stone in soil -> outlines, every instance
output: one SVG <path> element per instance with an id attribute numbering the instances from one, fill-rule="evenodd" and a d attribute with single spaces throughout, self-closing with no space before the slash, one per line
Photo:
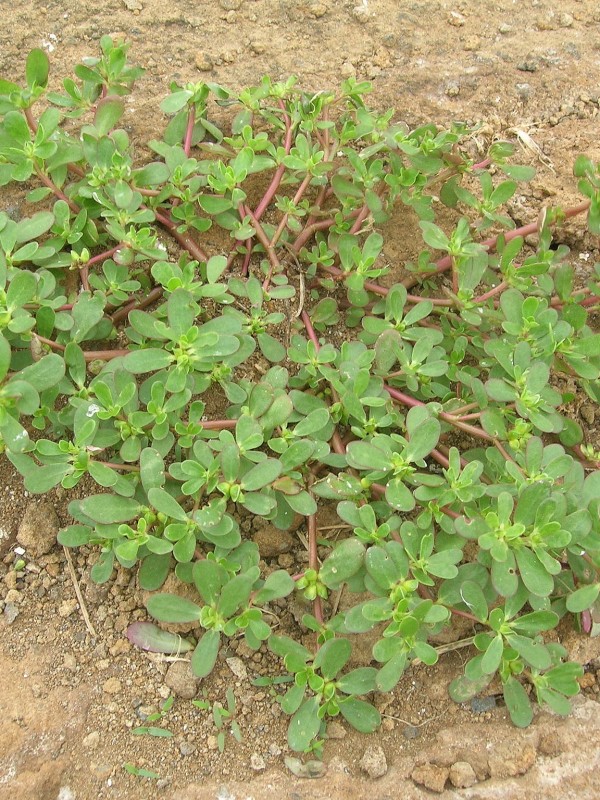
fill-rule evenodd
<path id="1" fill-rule="evenodd" d="M 449 768 L 439 766 L 430 763 L 426 763 L 416 767 L 411 773 L 411 777 L 415 783 L 422 785 L 431 791 L 439 793 L 443 792 L 447 780 L 449 776 Z"/>
<path id="2" fill-rule="evenodd" d="M 186 699 L 191 699 L 196 696 L 198 689 L 198 680 L 192 671 L 190 661 L 175 661 L 168 668 L 165 678 L 165 683 L 173 692 L 176 696 Z"/>
<path id="3" fill-rule="evenodd" d="M 449 778 L 452 785 L 456 788 L 467 788 L 473 785 L 477 782 L 477 777 L 473 768 L 468 762 L 460 761 L 452 765 L 449 771 Z"/>
<path id="4" fill-rule="evenodd" d="M 386 774 L 388 767 L 385 754 L 381 746 L 369 746 L 365 751 L 359 763 L 360 768 L 371 778 L 379 778 Z"/>
<path id="5" fill-rule="evenodd" d="M 55 545 L 59 527 L 59 521 L 54 507 L 49 503 L 44 501 L 38 502 L 33 501 L 28 504 L 18 530 L 17 540 L 25 549 L 30 556 L 37 557 L 47 554 Z"/>

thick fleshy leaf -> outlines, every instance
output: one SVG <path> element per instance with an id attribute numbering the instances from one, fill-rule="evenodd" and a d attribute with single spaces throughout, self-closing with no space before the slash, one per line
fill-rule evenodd
<path id="1" fill-rule="evenodd" d="M 146 603 L 147 610 L 152 616 L 162 622 L 171 623 L 190 623 L 199 621 L 200 617 L 200 607 L 195 603 L 178 595 L 167 593 L 152 595 Z"/>
<path id="2" fill-rule="evenodd" d="M 215 630 L 209 630 L 200 639 L 192 655 L 191 663 L 193 674 L 200 678 L 206 677 L 213 669 L 217 659 L 221 641 L 220 633 Z"/>
<path id="3" fill-rule="evenodd" d="M 365 548 L 361 542 L 354 538 L 349 538 L 342 541 L 327 558 L 322 565 L 319 574 L 321 581 L 332 590 L 338 588 L 358 571 L 363 563 Z"/>
<path id="4" fill-rule="evenodd" d="M 194 648 L 191 643 L 177 634 L 162 630 L 157 626 L 152 623 L 142 621 L 133 623 L 128 627 L 126 635 L 130 642 L 137 647 L 146 651 L 169 654 L 178 654 L 189 651 Z"/>
<path id="5" fill-rule="evenodd" d="M 375 707 L 363 700 L 360 700 L 354 697 L 350 697 L 340 704 L 340 711 L 342 715 L 355 729 L 362 733 L 370 733 L 376 730 L 381 723 L 381 717 L 380 713 Z"/>
<path id="6" fill-rule="evenodd" d="M 321 725 L 321 720 L 318 715 L 319 703 L 319 699 L 316 695 L 305 701 L 296 712 L 291 719 L 288 729 L 288 743 L 291 749 L 298 752 L 304 752 L 313 740 L 318 735 Z"/>

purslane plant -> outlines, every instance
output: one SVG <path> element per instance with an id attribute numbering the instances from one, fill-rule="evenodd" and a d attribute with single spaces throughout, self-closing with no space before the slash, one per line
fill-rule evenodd
<path id="1" fill-rule="evenodd" d="M 461 703 L 499 678 L 509 713 L 517 726 L 530 723 L 533 700 L 565 715 L 582 671 L 548 633 L 569 613 L 592 635 L 600 590 L 600 452 L 566 411 L 573 396 L 561 376 L 596 403 L 600 400 L 600 338 L 588 321 L 600 305 L 600 265 L 591 266 L 588 282 L 578 282 L 565 247 L 552 240 L 563 219 L 587 212 L 590 231 L 599 233 L 600 168 L 584 156 L 574 166 L 585 201 L 571 209 L 545 209 L 538 222 L 515 230 L 505 205 L 533 170 L 508 163 L 513 146 L 499 141 L 479 155 L 466 126 L 409 128 L 364 104 L 369 84 L 346 80 L 339 91 L 310 94 L 267 78 L 237 94 L 213 83 L 174 85 L 160 108 L 170 119 L 161 137 L 150 142 L 156 160 L 138 165 L 122 122 L 127 94 L 144 71 L 128 63 L 126 46 L 103 36 L 98 58 L 86 59 L 58 92 L 48 91 L 49 60 L 40 49 L 28 54 L 24 85 L 0 80 L 0 186 L 23 186 L 32 213 L 17 219 L 0 210 L 0 446 L 34 494 L 92 479 L 99 490 L 68 505 L 74 522 L 58 534 L 62 545 L 100 550 L 91 577 L 107 582 L 116 566 L 137 571 L 150 615 L 162 623 L 187 623 L 195 629 L 187 639 L 145 623 L 134 623 L 128 635 L 138 646 L 164 652 L 192 652 L 192 668 L 199 677 L 211 673 L 224 638 L 243 636 L 252 650 L 267 642 L 294 684 L 279 700 L 292 718 L 288 741 L 294 750 L 320 752 L 329 718 L 341 715 L 359 731 L 372 731 L 380 723 L 373 693 L 394 690 L 415 658 L 434 665 L 439 655 L 435 637 L 458 616 L 471 622 L 474 654 L 449 692 Z M 239 521 L 246 515 L 261 517 L 282 531 L 306 522 L 308 565 L 299 575 L 261 569 L 257 546 L 246 538 Z M 400 206 L 417 214 L 423 246 L 415 263 L 388 264 L 381 227 Z M 272 633 L 269 604 L 297 591 L 313 604 L 303 624 L 316 635 L 316 649 Z M 372 666 L 347 671 L 353 637 L 377 630 Z M 319 537 L 318 510 L 334 503 L 345 537 L 330 543 Z M 197 602 L 160 590 L 172 570 L 198 593 Z M 453 229 L 444 231 L 435 219 L 440 202 L 456 217 Z M 337 611 L 340 591 L 358 600 Z M 228 130 L 220 127 L 221 107 L 231 109 Z"/>

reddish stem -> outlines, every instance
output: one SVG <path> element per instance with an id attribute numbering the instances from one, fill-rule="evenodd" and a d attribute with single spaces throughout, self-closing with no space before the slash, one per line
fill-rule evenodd
<path id="1" fill-rule="evenodd" d="M 189 157 L 191 149 L 192 143 L 193 132 L 195 124 L 196 112 L 193 106 L 188 113 L 188 117 L 186 130 L 184 138 L 183 147 L 185 154 Z"/>
<path id="2" fill-rule="evenodd" d="M 286 169 L 285 165 L 280 164 L 274 174 L 270 184 L 254 213 L 255 219 L 260 220 L 280 185 L 282 179 Z M 284 118 L 286 129 L 284 144 L 286 155 L 290 152 L 292 143 L 293 129 L 290 117 L 285 110 L 285 106 L 282 100 L 279 100 L 280 107 L 284 112 Z"/>
<path id="3" fill-rule="evenodd" d="M 200 245 L 193 241 L 190 237 L 180 233 L 176 230 L 177 226 L 174 222 L 157 210 L 154 210 L 155 218 L 183 248 L 196 260 L 200 262 L 205 262 L 209 259 L 207 255 Z"/>

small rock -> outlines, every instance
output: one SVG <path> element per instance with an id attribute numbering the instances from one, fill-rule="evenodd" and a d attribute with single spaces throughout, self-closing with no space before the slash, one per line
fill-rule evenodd
<path id="1" fill-rule="evenodd" d="M 209 735 L 207 738 L 207 748 L 210 750 L 216 750 L 218 746 L 217 736 L 213 735 Z"/>
<path id="2" fill-rule="evenodd" d="M 569 28 L 573 26 L 574 21 L 574 17 L 569 13 L 565 12 L 559 15 L 559 26 L 565 28 Z"/>
<path id="3" fill-rule="evenodd" d="M 99 780 L 104 781 L 108 779 L 111 775 L 113 771 L 113 765 L 104 763 L 100 764 L 92 763 L 90 766 L 90 770 L 93 775 Z"/>
<path id="4" fill-rule="evenodd" d="M 346 78 L 355 75 L 356 70 L 353 64 L 349 61 L 345 61 L 341 66 L 340 71 L 341 76 Z"/>
<path id="5" fill-rule="evenodd" d="M 122 687 L 121 681 L 115 677 L 111 677 L 104 682 L 103 687 L 104 692 L 111 695 L 116 694 L 120 692 Z"/>
<path id="6" fill-rule="evenodd" d="M 402 733 L 403 733 L 404 737 L 408 739 L 414 739 L 419 737 L 421 732 L 419 728 L 415 726 L 411 725 L 406 725 L 403 729 Z"/>
<path id="7" fill-rule="evenodd" d="M 63 666 L 68 670 L 74 672 L 77 667 L 77 663 L 75 657 L 72 653 L 68 653 L 64 655 Z"/>
<path id="8" fill-rule="evenodd" d="M 264 558 L 275 557 L 283 553 L 289 552 L 294 544 L 295 540 L 293 536 L 286 531 L 279 530 L 273 526 L 268 526 L 258 531 L 253 538 L 259 549 L 260 555 Z"/>
<path id="9" fill-rule="evenodd" d="M 456 11 L 451 11 L 448 17 L 448 22 L 451 26 L 456 27 L 460 27 L 464 26 L 466 20 L 464 16 L 460 13 Z"/>
<path id="10" fill-rule="evenodd" d="M 13 603 L 9 602 L 5 604 L 3 612 L 4 618 L 9 626 L 12 624 L 20 613 L 19 608 Z"/>
<path id="11" fill-rule="evenodd" d="M 334 720 L 330 722 L 327 726 L 327 738 L 332 739 L 340 740 L 345 738 L 347 734 L 346 730 L 341 723 Z"/>
<path id="12" fill-rule="evenodd" d="M 595 677 L 594 673 L 590 672 L 586 672 L 580 677 L 577 680 L 579 684 L 582 689 L 590 688 L 595 685 Z"/>
<path id="13" fill-rule="evenodd" d="M 244 663 L 241 658 L 235 657 L 226 658 L 226 662 L 229 668 L 235 676 L 242 680 L 248 679 L 247 669 Z"/>
<path id="14" fill-rule="evenodd" d="M 481 41 L 480 37 L 473 35 L 466 37 L 463 44 L 463 49 L 468 52 L 475 51 L 479 49 L 481 45 Z"/>
<path id="15" fill-rule="evenodd" d="M 17 588 L 17 574 L 15 570 L 9 570 L 4 578 L 4 582 L 6 586 L 9 590 Z"/>
<path id="16" fill-rule="evenodd" d="M 517 70 L 525 72 L 530 72 L 532 73 L 538 71 L 538 65 L 536 61 L 532 59 L 529 59 L 522 62 L 517 65 Z"/>
<path id="17" fill-rule="evenodd" d="M 507 23 L 502 23 L 499 27 L 498 29 L 501 34 L 505 35 L 511 32 L 512 30 L 512 26 Z"/>
<path id="18" fill-rule="evenodd" d="M 276 743 L 275 744 L 274 742 L 269 745 L 268 750 L 269 754 L 274 757 L 276 757 L 280 755 L 282 751 L 280 746 Z"/>
<path id="19" fill-rule="evenodd" d="M 462 761 L 459 761 L 451 766 L 449 772 L 449 779 L 453 786 L 457 788 L 467 788 L 473 785 L 478 781 L 474 770 L 470 763 Z"/>
<path id="20" fill-rule="evenodd" d="M 379 745 L 374 746 L 369 746 L 365 751 L 359 763 L 360 768 L 372 779 L 379 778 L 386 774 L 388 767 L 384 751 Z"/>
<path id="21" fill-rule="evenodd" d="M 446 87 L 445 94 L 450 97 L 454 97 L 459 95 L 460 91 L 460 87 L 457 82 L 452 82 Z"/>
<path id="22" fill-rule="evenodd" d="M 195 56 L 195 65 L 198 70 L 202 72 L 210 72 L 213 68 L 213 63 L 211 59 L 203 52 L 198 52 Z"/>
<path id="23" fill-rule="evenodd" d="M 198 679 L 192 672 L 190 661 L 176 661 L 171 664 L 168 669 L 165 678 L 165 683 L 176 695 L 185 699 L 191 699 L 195 697 L 198 690 Z"/>
<path id="24" fill-rule="evenodd" d="M 367 21 L 370 16 L 370 12 L 368 6 L 364 5 L 360 5 L 353 8 L 351 13 L 353 17 L 357 22 L 364 23 Z"/>
<path id="25" fill-rule="evenodd" d="M 10 589 L 6 594 L 4 599 L 6 605 L 10 604 L 14 604 L 18 605 L 22 603 L 23 597 L 20 592 L 16 589 Z"/>
<path id="26" fill-rule="evenodd" d="M 412 780 L 416 783 L 424 786 L 428 789 L 435 792 L 440 793 L 444 791 L 445 783 L 449 776 L 449 768 L 437 766 L 433 764 L 428 763 L 415 767 L 411 774 Z"/>
<path id="27" fill-rule="evenodd" d="M 327 12 L 329 8 L 327 4 L 323 2 L 311 2 L 309 9 L 309 15 L 314 18 L 320 18 L 324 16 Z"/>
<path id="28" fill-rule="evenodd" d="M 123 0 L 123 3 L 127 10 L 132 11 L 139 11 L 143 10 L 143 4 L 137 0 Z"/>
<path id="29" fill-rule="evenodd" d="M 49 553 L 55 544 L 59 528 L 59 521 L 55 509 L 50 503 L 44 501 L 29 503 L 19 527 L 17 535 L 17 540 L 31 556 L 37 557 Z"/>
<path id="30" fill-rule="evenodd" d="M 196 747 L 193 743 L 186 741 L 182 741 L 179 746 L 179 750 L 182 756 L 188 756 L 194 754 L 196 751 Z"/>
<path id="31" fill-rule="evenodd" d="M 69 786 L 65 786 L 60 788 L 57 798 L 57 800 L 75 800 L 75 795 Z"/>
<path id="32" fill-rule="evenodd" d="M 286 756 L 284 762 L 287 768 L 295 775 L 300 778 L 319 778 L 324 776 L 327 770 L 327 766 L 322 762 L 315 760 L 310 760 L 304 763 L 298 758 Z"/>
<path id="33" fill-rule="evenodd" d="M 98 745 L 100 741 L 100 733 L 97 731 L 93 731 L 84 738 L 82 743 L 85 748 L 90 749 L 95 749 Z"/>
<path id="34" fill-rule="evenodd" d="M 257 753 L 253 753 L 250 758 L 250 765 L 251 769 L 257 772 L 262 771 L 266 768 L 265 759 Z"/>
<path id="35" fill-rule="evenodd" d="M 515 86 L 518 96 L 524 101 L 529 99 L 531 92 L 531 85 L 528 83 L 517 83 Z"/>
<path id="36" fill-rule="evenodd" d="M 473 698 L 470 703 L 472 711 L 476 713 L 483 713 L 488 711 L 496 707 L 496 697 L 492 695 L 487 697 L 481 698 Z"/>
<path id="37" fill-rule="evenodd" d="M 595 408 L 593 404 L 589 403 L 583 403 L 580 408 L 580 414 L 582 418 L 587 424 L 592 425 L 595 420 Z M 8 574 L 6 577 L 8 578 Z"/>
<path id="38" fill-rule="evenodd" d="M 65 618 L 71 615 L 76 609 L 78 605 L 78 600 L 75 598 L 69 600 L 65 600 L 59 605 L 58 612 L 59 616 Z"/>

